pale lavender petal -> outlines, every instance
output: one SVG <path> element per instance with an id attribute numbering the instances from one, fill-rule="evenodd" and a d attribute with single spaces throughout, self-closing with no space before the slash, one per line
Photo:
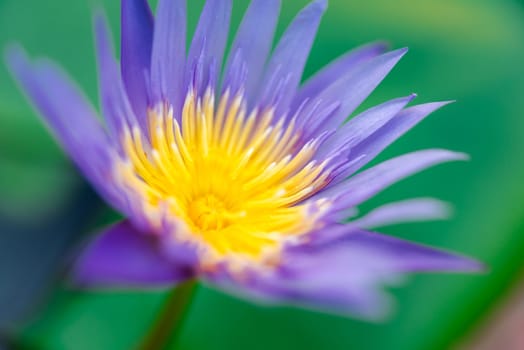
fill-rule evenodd
<path id="1" fill-rule="evenodd" d="M 237 33 L 225 70 L 224 79 L 224 88 L 234 92 L 243 87 L 247 98 L 250 104 L 254 103 L 253 96 L 260 81 L 271 47 L 278 18 L 281 0 L 253 0 L 248 8 Z M 244 68 L 247 76 L 240 82 L 242 72 L 239 71 Z M 244 86 L 238 86 L 241 82 Z M 241 66 L 245 63 L 245 67 Z"/>
<path id="2" fill-rule="evenodd" d="M 379 207 L 370 212 L 364 216 L 355 220 L 351 221 L 351 225 L 367 229 L 380 227 L 402 223 L 435 220 L 443 220 L 450 217 L 452 209 L 448 203 L 432 198 L 416 198 L 387 204 Z"/>
<path id="3" fill-rule="evenodd" d="M 322 291 L 331 288 L 342 294 L 347 290 L 363 293 L 378 289 L 385 285 L 397 284 L 404 273 L 433 271 L 431 272 L 480 272 L 484 270 L 484 265 L 473 259 L 455 254 L 384 235 L 363 231 L 356 231 L 353 227 L 347 226 L 347 235 L 328 243 L 304 249 L 299 247 L 290 250 L 287 257 L 284 261 L 284 272 L 282 276 L 290 287 L 302 290 L 309 290 L 311 299 L 318 297 L 318 293 L 325 295 Z M 380 310 L 372 310 L 374 314 Z M 373 306 L 368 304 L 365 309 Z"/>
<path id="4" fill-rule="evenodd" d="M 190 48 L 186 68 L 186 86 L 198 89 L 197 93 L 202 95 L 207 87 L 215 88 L 220 70 L 228 34 L 232 4 L 231 0 L 207 0 L 203 10 L 194 36 Z"/>
<path id="5" fill-rule="evenodd" d="M 114 56 L 114 51 L 109 29 L 105 17 L 101 14 L 97 14 L 94 21 L 97 52 L 99 82 L 100 98 L 104 117 L 114 139 L 117 140 L 122 136 L 122 130 L 125 125 L 133 125 L 137 123 L 124 88 L 118 64 Z M 117 141 L 118 148 L 120 146 Z"/>
<path id="6" fill-rule="evenodd" d="M 149 74 L 153 36 L 153 27 L 154 23 L 152 14 L 149 6 L 146 0 L 122 0 L 121 7 L 122 28 L 121 29 L 121 67 L 123 79 L 129 96 L 130 101 L 142 127 L 146 127 L 146 122 L 148 102 L 148 91 L 146 78 Z"/>
<path id="7" fill-rule="evenodd" d="M 391 237 L 364 231 L 357 230 L 350 226 L 346 226 L 346 234 L 337 233 L 335 239 L 287 249 L 283 254 L 280 267 L 272 273 L 267 272 L 260 274 L 254 271 L 239 282 L 226 273 L 217 273 L 208 277 L 210 283 L 236 295 L 266 304 L 288 304 L 335 313 L 374 320 L 381 320 L 390 313 L 392 304 L 390 298 L 384 291 L 384 287 L 401 284 L 406 273 L 427 271 L 438 272 L 481 272 L 485 267 L 479 262 L 469 258 Z M 343 230 L 344 226 L 336 227 L 328 227 L 323 230 Z"/>
<path id="8" fill-rule="evenodd" d="M 351 151 L 350 160 L 357 159 L 346 170 L 339 175 L 340 180 L 341 180 L 352 174 L 361 168 L 373 159 L 388 146 L 399 138 L 430 114 L 436 110 L 450 103 L 449 100 L 445 102 L 437 102 L 418 105 L 405 109 L 373 134 L 354 147 Z"/>
<path id="9" fill-rule="evenodd" d="M 46 59 L 41 59 L 31 64 L 22 48 L 17 46 L 7 49 L 6 61 L 13 76 L 45 121 L 64 148 L 69 154 L 78 167 L 109 204 L 121 211 L 125 211 L 126 206 L 123 197 L 113 185 L 110 163 L 112 164 L 115 151 L 106 133 L 98 121 L 96 113 L 83 94 L 62 70 Z"/>
<path id="10" fill-rule="evenodd" d="M 327 0 L 318 0 L 313 2 L 301 11 L 295 18 L 283 35 L 274 51 L 270 60 L 262 81 L 262 90 L 260 94 L 259 101 L 263 107 L 274 106 L 276 109 L 276 115 L 281 115 L 287 111 L 299 85 L 306 62 L 322 16 L 327 6 Z"/>
<path id="11" fill-rule="evenodd" d="M 318 194 L 323 197 L 339 194 L 334 200 L 334 204 L 331 214 L 337 215 L 338 211 L 355 206 L 370 198 L 389 186 L 405 178 L 432 166 L 449 161 L 467 160 L 468 156 L 464 154 L 440 149 L 429 149 L 410 153 L 388 160 L 362 172 L 343 182 L 323 192 Z"/>
<path id="12" fill-rule="evenodd" d="M 292 257 L 296 265 L 288 265 L 272 273 L 259 274 L 255 271 L 240 281 L 226 273 L 217 274 L 216 272 L 205 280 L 210 286 L 218 288 L 238 297 L 267 306 L 293 306 L 341 315 L 362 318 L 369 320 L 382 320 L 390 313 L 392 304 L 391 299 L 383 290 L 385 284 L 398 284 L 400 276 L 388 265 L 386 260 L 362 249 L 354 249 L 346 249 L 344 256 L 328 259 L 318 256 L 296 255 Z"/>
<path id="13" fill-rule="evenodd" d="M 156 236 L 139 232 L 126 220 L 110 227 L 96 238 L 83 252 L 74 266 L 73 277 L 75 283 L 83 286 L 96 287 L 168 287 L 194 276 L 194 271 L 192 267 L 175 263 L 162 254 L 162 249 Z"/>
<path id="14" fill-rule="evenodd" d="M 153 104 L 164 100 L 168 100 L 175 110 L 175 116 L 179 115 L 178 111 L 181 109 L 184 97 L 183 84 L 185 63 L 186 47 L 186 0 L 160 0 L 157 9 L 157 16 L 155 24 L 151 63 L 151 88 Z"/>
<path id="15" fill-rule="evenodd" d="M 304 138 L 313 137 L 327 131 L 334 130 L 339 127 L 348 116 L 361 104 L 386 76 L 407 51 L 406 48 L 390 52 L 374 58 L 361 64 L 358 69 L 352 70 L 344 75 L 327 87 L 319 94 L 301 107 L 301 111 L 306 117 L 301 119 L 301 125 L 304 130 Z M 329 114 L 322 113 L 322 110 L 328 108 L 335 103 L 338 107 L 336 110 Z M 312 110 L 317 110 L 313 114 Z"/>
<path id="16" fill-rule="evenodd" d="M 345 247 L 351 248 L 356 247 L 360 249 L 367 249 L 385 258 L 389 261 L 389 265 L 396 271 L 401 272 L 481 272 L 485 270 L 485 266 L 478 261 L 464 256 L 442 250 L 393 237 L 363 230 L 357 231 L 351 228 L 346 236 L 324 245 L 319 248 L 329 254 L 329 250 L 338 250 L 343 255 Z"/>
<path id="17" fill-rule="evenodd" d="M 356 116 L 337 130 L 336 132 L 321 145 L 316 155 L 318 159 L 326 158 L 336 154 L 342 155 L 346 154 L 356 145 L 367 139 L 371 135 L 383 126 L 394 117 L 410 102 L 417 96 L 413 94 L 409 96 L 388 101 L 384 103 L 369 109 Z"/>
<path id="18" fill-rule="evenodd" d="M 311 298 L 317 297 L 317 293 L 329 288 L 342 294 L 346 290 L 360 289 L 362 293 L 367 290 L 380 289 L 385 285 L 397 284 L 404 273 L 421 272 L 480 272 L 484 270 L 484 265 L 473 259 L 430 247 L 388 236 L 356 229 L 345 224 L 346 234 L 336 233 L 337 238 L 317 244 L 313 242 L 307 245 L 290 248 L 284 253 L 281 269 L 277 275 L 271 278 L 281 278 L 277 283 L 302 292 L 309 291 Z M 332 229 L 336 231 L 343 227 L 326 227 L 322 230 L 327 231 Z"/>
<path id="19" fill-rule="evenodd" d="M 301 88 L 294 99 L 292 111 L 295 111 L 303 101 L 311 99 L 315 97 L 327 87 L 344 75 L 346 75 L 359 67 L 362 63 L 371 59 L 385 52 L 388 46 L 385 42 L 381 42 L 374 43 L 365 45 L 352 50 L 338 58 L 307 80 Z"/>

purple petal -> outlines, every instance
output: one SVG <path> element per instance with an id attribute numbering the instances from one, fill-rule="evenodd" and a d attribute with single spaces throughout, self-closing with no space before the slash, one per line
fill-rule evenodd
<path id="1" fill-rule="evenodd" d="M 231 0 L 207 0 L 203 10 L 189 51 L 188 60 L 186 68 L 186 78 L 187 86 L 191 86 L 198 89 L 198 94 L 202 95 L 208 86 L 215 88 L 220 70 L 227 38 L 232 5 Z"/>
<path id="2" fill-rule="evenodd" d="M 102 14 L 97 14 L 94 21 L 97 52 L 98 69 L 100 93 L 100 98 L 104 117 L 110 130 L 115 140 L 119 139 L 122 134 L 122 128 L 126 125 L 134 125 L 136 120 L 124 88 L 118 64 L 114 56 L 113 46 L 106 19 Z"/>
<path id="3" fill-rule="evenodd" d="M 379 257 L 375 259 L 370 259 L 366 251 L 356 249 L 352 251 L 348 249 L 344 265 L 331 265 L 335 262 L 331 259 L 321 260 L 314 260 L 305 256 L 297 257 L 297 266 L 293 267 L 288 266 L 284 269 L 271 273 L 259 274 L 255 272 L 240 281 L 234 278 L 228 273 L 218 273 L 208 277 L 207 282 L 211 285 L 219 288 L 232 295 L 266 306 L 277 306 L 281 305 L 292 306 L 347 316 L 362 318 L 369 320 L 382 320 L 389 312 L 392 304 L 388 295 L 384 293 L 382 289 L 384 284 L 396 284 L 399 277 L 397 273 L 388 267 L 384 260 Z M 342 261 L 335 261 L 338 264 Z M 310 266 L 305 266 L 305 262 Z"/>
<path id="4" fill-rule="evenodd" d="M 157 9 L 157 16 L 154 31 L 154 36 L 151 63 L 151 89 L 155 103 L 164 100 L 169 100 L 175 111 L 175 115 L 178 115 L 183 102 L 183 83 L 185 63 L 186 45 L 186 0 L 160 0 Z"/>
<path id="5" fill-rule="evenodd" d="M 339 175 L 341 179 L 345 178 L 360 169 L 375 157 L 388 146 L 416 125 L 434 111 L 450 103 L 451 102 L 437 102 L 413 106 L 404 110 L 397 115 L 390 121 L 351 150 L 352 159 L 359 158 L 344 172 Z"/>
<path id="6" fill-rule="evenodd" d="M 353 71 L 363 63 L 385 52 L 388 45 L 382 42 L 378 42 L 362 46 L 352 50 L 332 62 L 305 82 L 294 99 L 293 107 L 293 111 L 295 111 L 303 101 L 314 98 L 327 87 L 337 80 L 343 75 L 346 75 Z"/>
<path id="7" fill-rule="evenodd" d="M 332 195 L 340 193 L 334 200 L 334 205 L 332 214 L 336 214 L 341 210 L 355 206 L 370 198 L 390 185 L 425 169 L 438 164 L 451 161 L 464 160 L 468 159 L 468 156 L 464 154 L 440 149 L 429 149 L 410 153 L 389 160 L 379 164 L 361 173 L 354 176 L 348 180 L 332 187 L 318 195 L 329 197 Z"/>
<path id="8" fill-rule="evenodd" d="M 337 130 L 333 135 L 322 144 L 316 156 L 320 159 L 326 158 L 334 154 L 345 155 L 356 145 L 367 139 L 371 135 L 383 126 L 394 117 L 410 102 L 417 96 L 413 94 L 409 96 L 392 100 L 371 108 L 356 116 Z"/>
<path id="9" fill-rule="evenodd" d="M 73 273 L 73 279 L 77 284 L 89 286 L 114 287 L 133 287 L 170 286 L 192 277 L 194 273 L 191 266 L 178 264 L 166 258 L 156 236 L 146 234 L 139 232 L 126 220 L 110 227 L 92 242 L 81 255 L 77 261 Z"/>
<path id="10" fill-rule="evenodd" d="M 233 44 L 230 56 L 226 65 L 224 86 L 234 92 L 243 87 L 248 101 L 252 102 L 253 96 L 261 78 L 271 47 L 278 18 L 281 0 L 253 0 L 245 14 Z M 244 82 L 239 82 L 241 74 L 242 64 L 245 63 L 246 76 Z M 241 83 L 245 86 L 237 86 Z M 234 59 L 239 56 L 242 58 Z"/>
<path id="11" fill-rule="evenodd" d="M 357 231 L 350 229 L 345 237 L 334 241 L 320 248 L 325 251 L 336 249 L 343 253 L 344 247 L 358 247 L 358 249 L 368 249 L 376 254 L 386 258 L 393 269 L 400 272 L 481 272 L 485 270 L 485 266 L 476 260 L 453 253 L 389 236 L 367 231 Z"/>
<path id="12" fill-rule="evenodd" d="M 307 116 L 302 121 L 305 134 L 305 138 L 313 137 L 327 131 L 334 130 L 339 127 L 348 116 L 361 104 L 386 76 L 408 50 L 404 48 L 381 55 L 361 64 L 358 69 L 352 70 L 343 75 L 337 80 L 326 88 L 314 98 L 307 102 L 302 108 L 301 113 Z M 339 107 L 332 113 L 322 113 L 322 110 L 328 108 L 335 103 Z M 317 109 L 316 113 L 312 113 L 312 109 Z"/>
<path id="13" fill-rule="evenodd" d="M 142 127 L 146 128 L 146 115 L 148 104 L 148 93 L 146 78 L 149 72 L 151 59 L 151 54 L 153 38 L 153 27 L 154 23 L 150 8 L 146 0 L 122 0 L 121 7 L 122 28 L 121 29 L 121 67 L 123 79 L 129 96 L 130 101 Z"/>
<path id="14" fill-rule="evenodd" d="M 226 273 L 222 272 L 211 277 L 210 282 L 234 294 L 267 304 L 289 304 L 341 314 L 379 320 L 387 316 L 391 308 L 391 300 L 383 291 L 385 286 L 396 285 L 402 282 L 405 273 L 426 271 L 437 272 L 479 272 L 485 268 L 482 264 L 472 259 L 429 247 L 383 235 L 357 230 L 350 226 L 346 226 L 346 235 L 327 243 L 315 244 L 292 248 L 284 252 L 280 268 L 272 273 L 253 273 L 241 281 L 236 280 Z"/>
<path id="15" fill-rule="evenodd" d="M 260 95 L 260 101 L 263 106 L 275 106 L 276 110 L 276 115 L 280 115 L 286 112 L 300 82 L 305 65 L 311 48 L 322 16 L 327 6 L 327 0 L 318 0 L 313 2 L 301 11 L 295 18 L 283 35 L 273 53 L 268 65 L 262 85 L 263 89 Z"/>
<path id="16" fill-rule="evenodd" d="M 125 201 L 112 182 L 111 166 L 115 152 L 104 130 L 98 121 L 95 111 L 82 93 L 63 71 L 48 60 L 41 59 L 31 64 L 22 48 L 16 46 L 8 49 L 6 53 L 6 60 L 11 73 L 22 89 L 49 126 L 56 137 L 82 172 L 104 198 L 108 202 L 115 208 L 121 211 L 125 211 Z"/>
<path id="17" fill-rule="evenodd" d="M 401 223 L 420 221 L 439 220 L 443 220 L 449 218 L 451 211 L 449 204 L 433 198 L 416 198 L 387 204 L 375 209 L 361 218 L 352 221 L 351 224 L 355 226 L 368 229 Z"/>

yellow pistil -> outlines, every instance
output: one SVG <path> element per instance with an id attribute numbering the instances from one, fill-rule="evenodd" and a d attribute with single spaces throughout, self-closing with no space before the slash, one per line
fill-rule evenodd
<path id="1" fill-rule="evenodd" d="M 227 91 L 216 105 L 213 94 L 209 90 L 200 100 L 191 92 L 187 95 L 179 123 L 167 105 L 149 111 L 149 135 L 143 135 L 138 126 L 125 130 L 122 141 L 127 158 L 118 162 L 115 173 L 126 189 L 140 198 L 143 212 L 152 225 L 159 228 L 166 215 L 180 224 L 174 234 L 178 239 L 196 243 L 206 263 L 239 261 L 265 263 L 276 259 L 284 243 L 299 239 L 319 225 L 318 218 L 326 207 L 326 201 L 303 202 L 325 185 L 327 175 L 323 172 L 325 164 L 313 161 L 316 145 L 312 142 L 301 144 L 293 122 L 285 126 L 282 121 L 275 123 L 273 110 L 247 112 L 246 103 L 241 95 L 231 96 Z"/>

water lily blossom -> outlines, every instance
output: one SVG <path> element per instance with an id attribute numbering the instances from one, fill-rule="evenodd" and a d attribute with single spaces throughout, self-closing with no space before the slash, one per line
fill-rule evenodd
<path id="1" fill-rule="evenodd" d="M 398 283 L 405 274 L 416 272 L 476 272 L 483 266 L 472 259 L 370 231 L 375 227 L 392 223 L 443 218 L 448 208 L 437 200 L 424 198 L 388 204 L 358 218 L 356 207 L 388 186 L 415 173 L 440 163 L 467 159 L 464 154 L 442 149 L 428 149 L 402 155 L 371 167 L 360 170 L 390 144 L 447 101 L 407 106 L 416 95 L 390 100 L 346 120 L 395 66 L 408 49 L 387 52 L 382 42 L 363 46 L 347 53 L 301 84 L 304 67 L 327 2 L 322 0 L 313 1 L 296 16 L 272 51 L 274 33 L 280 8 L 280 0 L 252 0 L 226 58 L 225 54 L 232 4 L 232 0 L 207 0 L 189 48 L 186 53 L 186 0 L 159 0 L 155 18 L 145 0 L 122 0 L 121 61 L 116 61 L 111 37 L 103 14 L 94 16 L 102 121 L 93 107 L 61 69 L 46 59 L 31 61 L 20 47 L 9 48 L 6 59 L 13 75 L 79 169 L 108 204 L 124 215 L 125 219 L 104 230 L 86 247 L 73 268 L 75 282 L 88 287 L 171 287 L 194 277 L 230 293 L 268 304 L 293 304 L 361 317 L 378 318 L 388 313 L 389 300 L 383 287 Z"/>

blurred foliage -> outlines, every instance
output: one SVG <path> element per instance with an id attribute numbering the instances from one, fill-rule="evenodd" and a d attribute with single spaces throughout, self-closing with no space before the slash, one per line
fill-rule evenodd
<path id="1" fill-rule="evenodd" d="M 473 276 L 438 275 L 412 277 L 408 285 L 393 292 L 398 301 L 398 310 L 386 324 L 373 324 L 300 310 L 283 308 L 272 309 L 262 308 L 203 287 L 199 288 L 193 307 L 176 349 L 320 349 L 442 349 L 457 343 L 486 315 L 494 303 L 515 280 L 524 265 L 524 161 L 524 101 L 524 9 L 521 1 L 499 0 L 350 0 L 331 0 L 306 70 L 308 76 L 340 54 L 357 45 L 380 39 L 390 40 L 392 47 L 410 46 L 410 52 L 364 105 L 370 105 L 413 92 L 420 93 L 417 102 L 453 99 L 457 102 L 436 113 L 381 155 L 379 161 L 415 149 L 441 147 L 468 152 L 473 157 L 470 163 L 446 165 L 416 176 L 393 187 L 365 205 L 364 210 L 389 201 L 418 196 L 435 196 L 449 201 L 456 206 L 456 217 L 448 222 L 401 225 L 383 230 L 391 234 L 473 255 L 487 262 L 491 269 L 489 275 Z M 4 68 L 0 65 L 0 191 L 0 209 L 14 227 L 24 222 L 43 220 L 50 215 L 64 212 L 75 199 L 70 195 L 78 181 L 69 164 L 15 87 Z M 128 349 L 140 338 L 164 298 L 163 292 L 83 293 L 57 287 L 53 296 L 34 321 L 19 334 L 25 345 L 46 349 Z M 15 40 L 22 43 L 31 54 L 50 56 L 60 62 L 96 102 L 96 79 L 90 20 L 93 8 L 104 6 L 117 37 L 119 33 L 119 1 L 0 0 L 0 46 Z M 279 34 L 306 0 L 284 1 Z M 25 240 L 25 245 L 38 244 L 39 253 L 23 258 L 26 264 L 37 264 L 49 248 L 44 241 Z M 193 29 L 203 0 L 190 1 L 190 22 Z M 237 26 L 248 1 L 236 1 L 233 29 Z M 94 223 L 79 222 L 77 232 L 83 232 Z M 109 212 L 99 222 L 106 223 L 115 216 Z M 6 234 L 15 235 L 15 227 Z M 0 289 L 6 281 L 3 274 Z"/>

